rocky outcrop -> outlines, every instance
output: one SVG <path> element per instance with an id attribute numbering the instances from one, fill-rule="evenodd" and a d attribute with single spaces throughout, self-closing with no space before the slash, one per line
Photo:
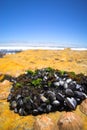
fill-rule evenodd
<path id="1" fill-rule="evenodd" d="M 60 117 L 58 121 L 58 126 L 59 130 L 83 130 L 83 125 L 81 117 L 76 114 L 72 112 L 67 112 L 65 113 L 61 116 Z"/>
<path id="2" fill-rule="evenodd" d="M 49 118 L 45 115 L 43 115 L 39 117 L 38 116 L 34 124 L 34 130 L 58 130 L 58 128 L 54 122 Z"/>
<path id="3" fill-rule="evenodd" d="M 2 82 L 0 82 L 0 100 L 4 100 L 7 99 L 8 95 L 10 91 L 11 82 L 7 81 L 9 80 L 5 80 Z"/>
<path id="4" fill-rule="evenodd" d="M 87 117 L 87 99 L 86 99 L 81 103 L 80 107 L 79 107 L 81 112 L 83 112 Z"/>

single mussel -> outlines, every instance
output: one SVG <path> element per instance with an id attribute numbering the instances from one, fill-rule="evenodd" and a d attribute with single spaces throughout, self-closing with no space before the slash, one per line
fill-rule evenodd
<path id="1" fill-rule="evenodd" d="M 77 106 L 77 100 L 76 102 L 75 98 L 71 97 L 72 98 L 67 97 L 65 100 L 66 103 L 69 108 L 71 108 L 71 110 L 75 110 Z"/>
<path id="2" fill-rule="evenodd" d="M 82 99 L 82 100 L 87 98 L 87 95 L 85 93 L 77 91 L 74 91 L 74 95 L 79 98 Z"/>
<path id="3" fill-rule="evenodd" d="M 13 109 L 17 107 L 17 102 L 16 101 L 12 101 L 10 107 Z"/>
<path id="4" fill-rule="evenodd" d="M 34 116 L 38 115 L 38 110 L 36 109 L 35 108 L 32 112 L 32 113 Z"/>
<path id="5" fill-rule="evenodd" d="M 46 112 L 48 113 L 52 111 L 52 105 L 48 104 L 46 107 Z"/>
<path id="6" fill-rule="evenodd" d="M 66 89 L 65 92 L 66 95 L 70 97 L 73 97 L 74 95 L 73 91 L 70 89 Z"/>
<path id="7" fill-rule="evenodd" d="M 56 99 L 62 102 L 64 101 L 65 97 L 66 96 L 60 93 L 57 93 L 56 95 Z"/>
<path id="8" fill-rule="evenodd" d="M 61 103 L 57 100 L 56 100 L 52 102 L 52 104 L 54 107 L 58 107 L 60 104 Z"/>

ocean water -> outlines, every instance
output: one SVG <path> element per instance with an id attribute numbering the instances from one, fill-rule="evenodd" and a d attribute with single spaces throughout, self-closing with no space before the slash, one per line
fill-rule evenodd
<path id="1" fill-rule="evenodd" d="M 64 50 L 66 48 L 70 48 L 72 50 L 76 50 L 80 51 L 87 50 L 87 49 L 85 46 L 84 48 L 80 47 L 68 47 L 54 46 L 0 46 L 0 51 L 3 50 L 1 51 L 5 50 L 9 50 L 7 51 L 14 50 L 39 50 L 37 49 L 46 50 Z"/>
<path id="2" fill-rule="evenodd" d="M 79 50 L 77 51 L 87 50 L 87 46 L 82 47 L 84 46 L 80 44 L 81 45 L 73 44 L 68 43 L 70 44 L 66 44 L 54 43 L 56 42 L 52 43 L 53 42 L 49 43 L 51 42 L 45 43 L 38 43 L 40 42 L 36 43 L 30 42 L 32 43 L 4 43 L 2 44 L 1 42 L 0 47 L 0 51 L 8 51 L 8 52 L 16 50 L 18 51 L 22 50 L 20 51 L 25 50 L 35 50 L 39 49 L 44 50 L 64 50 L 66 48 L 71 48 L 71 50 Z"/>

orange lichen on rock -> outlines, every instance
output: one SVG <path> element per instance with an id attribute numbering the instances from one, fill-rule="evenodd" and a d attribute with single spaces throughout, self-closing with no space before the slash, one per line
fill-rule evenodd
<path id="1" fill-rule="evenodd" d="M 7 55 L 2 58 L 0 58 L 0 81 L 2 80 L 4 75 L 2 74 L 9 74 L 13 76 L 17 76 L 25 72 L 25 70 L 29 70 L 27 69 L 33 70 L 42 68 L 51 67 L 56 69 L 69 71 L 73 71 L 77 73 L 85 73 L 87 76 L 87 51 L 73 51 L 69 49 L 67 51 L 67 49 L 65 50 L 30 50 L 24 51 L 20 53 L 9 55 Z M 0 130 L 22 130 L 24 129 L 29 130 L 33 130 L 33 127 L 35 120 L 38 118 L 31 115 L 23 117 L 24 116 L 20 116 L 9 109 L 9 104 L 7 101 L 7 96 L 9 93 L 11 87 L 11 83 L 10 82 L 5 80 L 6 81 L 0 82 L 0 97 L 1 95 L 0 104 Z M 75 113 L 82 116 L 81 120 L 84 121 L 84 129 L 82 130 L 87 130 L 87 116 L 84 114 L 78 109 L 76 109 Z M 56 123 L 59 118 L 59 117 L 61 114 L 61 112 L 56 112 L 54 113 L 49 113 L 48 116 L 50 119 L 54 121 L 54 124 L 58 124 Z M 76 122 L 79 120 L 77 116 L 76 117 L 77 121 Z M 72 129 L 67 129 L 70 130 Z M 77 130 L 79 129 L 74 129 Z M 54 128 L 53 130 L 55 130 Z M 44 117 L 44 114 L 43 115 Z M 47 123 L 47 120 L 46 121 Z"/>
<path id="2" fill-rule="evenodd" d="M 69 71 L 73 71 L 77 73 L 79 73 L 81 72 L 86 74 L 87 72 L 87 51 L 75 51 L 68 49 L 64 49 L 66 50 L 29 50 L 18 53 L 13 55 L 13 54 L 11 55 L 7 55 L 3 57 L 5 58 L 0 58 L 0 72 L 2 73 L 9 74 L 17 76 L 24 72 L 25 70 L 30 69 L 34 70 L 38 68 L 38 69 L 42 68 L 51 67 L 57 69 Z"/>
<path id="3" fill-rule="evenodd" d="M 7 99 L 8 95 L 10 91 L 10 88 L 12 83 L 7 80 L 2 81 L 4 82 L 0 82 L 0 100 L 4 100 Z"/>

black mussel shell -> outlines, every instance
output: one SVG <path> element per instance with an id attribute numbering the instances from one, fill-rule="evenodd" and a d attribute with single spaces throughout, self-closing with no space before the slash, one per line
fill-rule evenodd
<path id="1" fill-rule="evenodd" d="M 73 110 L 75 110 L 77 106 L 77 102 L 73 97 L 71 98 L 67 97 L 65 100 L 66 103 L 68 107 L 69 107 Z"/>
<path id="2" fill-rule="evenodd" d="M 61 94 L 62 93 L 57 93 L 56 95 L 56 99 L 62 102 L 65 100 L 65 95 Z"/>
<path id="3" fill-rule="evenodd" d="M 19 76 L 15 78 L 12 77 L 11 82 L 13 82 L 12 89 L 11 87 L 10 93 L 7 98 L 7 100 L 10 104 L 10 109 L 14 111 L 15 113 L 19 113 L 20 116 L 25 116 L 30 114 L 35 115 L 35 116 L 39 114 L 52 112 L 57 111 L 70 111 L 75 110 L 78 104 L 80 104 L 83 100 L 87 98 L 87 76 L 81 75 L 83 74 L 77 75 L 76 75 L 72 72 L 68 72 L 56 70 L 53 69 L 49 67 L 47 68 L 38 69 L 34 71 L 27 71 L 26 73 Z M 10 76 L 7 76 L 10 81 Z"/>

